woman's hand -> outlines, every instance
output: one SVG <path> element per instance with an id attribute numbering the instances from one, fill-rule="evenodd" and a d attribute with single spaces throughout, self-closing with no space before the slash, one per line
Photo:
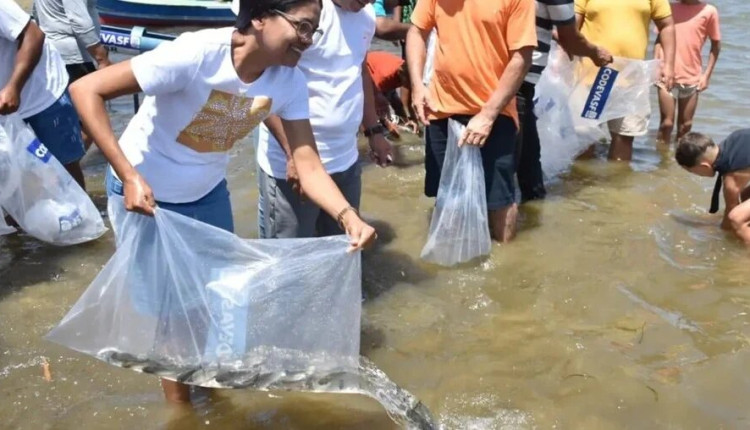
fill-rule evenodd
<path id="1" fill-rule="evenodd" d="M 291 186 L 293 191 L 298 194 L 300 198 L 304 198 L 305 196 L 303 189 L 302 190 L 300 179 L 296 167 L 292 158 L 287 160 L 286 180 Z"/>
<path id="2" fill-rule="evenodd" d="M 353 209 L 345 213 L 342 219 L 342 222 L 350 241 L 350 246 L 346 252 L 351 252 L 361 250 L 367 248 L 372 245 L 377 238 L 377 234 L 374 228 L 363 221 Z"/>
<path id="3" fill-rule="evenodd" d="M 156 205 L 152 190 L 146 181 L 137 173 L 123 181 L 123 190 L 125 206 L 126 210 L 137 212 L 146 215 L 153 216 Z"/>

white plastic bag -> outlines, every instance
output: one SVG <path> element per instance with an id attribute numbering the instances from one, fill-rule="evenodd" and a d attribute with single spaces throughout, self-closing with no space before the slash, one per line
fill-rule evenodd
<path id="1" fill-rule="evenodd" d="M 427 241 L 421 253 L 422 259 L 446 266 L 465 262 L 489 253 L 491 249 L 491 242 L 488 224 L 484 174 L 480 151 L 478 147 L 465 145 L 459 149 L 458 141 L 465 127 L 454 120 L 449 120 L 447 149 L 441 175 L 435 208 L 432 217 Z"/>
<path id="2" fill-rule="evenodd" d="M 109 208 L 118 243 L 116 252 L 71 310 L 46 338 L 55 342 L 113 364 L 194 385 L 237 388 L 257 385 L 259 377 L 287 377 L 295 372 L 306 375 L 332 369 L 356 369 L 359 363 L 361 296 L 360 253 L 347 253 L 348 242 L 345 236 L 310 239 L 245 240 L 231 233 L 167 210 L 157 209 L 154 218 L 126 211 L 121 198 L 111 198 Z"/>
<path id="3" fill-rule="evenodd" d="M 536 98 L 534 110 L 537 120 L 537 126 L 541 149 L 541 163 L 544 174 L 548 179 L 555 177 L 566 170 L 574 159 L 578 155 L 588 147 L 589 143 L 578 138 L 571 113 L 568 104 L 568 98 L 559 76 L 544 71 L 536 86 Z"/>
<path id="4" fill-rule="evenodd" d="M 29 127 L 18 115 L 0 116 L 0 172 L 0 204 L 27 233 L 43 241 L 57 245 L 69 245 L 86 242 L 98 238 L 107 231 L 100 214 L 85 191 L 79 186 L 65 169 L 36 137 Z"/>
<path id="5" fill-rule="evenodd" d="M 19 186 L 21 182 L 21 173 L 18 164 L 15 160 L 14 156 L 14 152 L 11 141 L 3 136 L 3 128 L 0 126 L 0 202 L 4 201 L 12 195 Z"/>
<path id="6" fill-rule="evenodd" d="M 548 177 L 553 177 L 567 169 L 576 156 L 601 137 L 608 136 L 601 129 L 601 125 L 609 120 L 636 114 L 647 116 L 650 112 L 650 89 L 659 77 L 659 60 L 644 61 L 615 57 L 613 63 L 606 67 L 598 68 L 588 59 L 576 57 L 572 61 L 564 51 L 555 45 L 550 54 L 548 63 L 536 87 L 534 111 L 536 115 L 541 145 L 541 157 L 543 170 Z"/>

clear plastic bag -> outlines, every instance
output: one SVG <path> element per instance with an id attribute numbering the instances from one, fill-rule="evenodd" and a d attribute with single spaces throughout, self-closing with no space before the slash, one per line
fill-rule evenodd
<path id="1" fill-rule="evenodd" d="M 647 116 L 650 112 L 650 92 L 659 75 L 659 60 L 644 61 L 615 57 L 613 63 L 606 67 L 598 68 L 589 59 L 576 57 L 572 61 L 565 52 L 555 45 L 550 54 L 548 64 L 536 85 L 535 108 L 541 146 L 542 167 L 547 177 L 553 177 L 567 169 L 576 156 L 601 137 L 606 137 L 600 126 L 610 120 L 636 114 Z"/>
<path id="2" fill-rule="evenodd" d="M 0 125 L 0 202 L 4 201 L 12 195 L 19 186 L 21 182 L 21 173 L 19 168 L 19 164 L 15 161 L 13 143 L 4 135 L 4 130 Z"/>
<path id="3" fill-rule="evenodd" d="M 536 86 L 536 98 L 534 111 L 537 118 L 537 126 L 541 147 L 541 163 L 543 171 L 548 180 L 564 172 L 575 158 L 578 155 L 588 147 L 589 143 L 584 141 L 577 136 L 571 113 L 568 104 L 568 98 L 560 78 L 560 76 L 544 71 Z"/>
<path id="4" fill-rule="evenodd" d="M 574 83 L 569 98 L 569 105 L 574 118 L 574 123 L 576 127 L 588 128 L 595 127 L 607 121 L 635 114 L 646 115 L 650 114 L 650 93 L 654 84 L 658 81 L 660 68 L 660 60 L 637 60 L 618 57 L 614 57 L 614 62 L 606 67 L 598 68 L 589 59 L 576 57 L 572 62 L 574 70 Z"/>
<path id="5" fill-rule="evenodd" d="M 70 245 L 86 242 L 97 238 L 104 234 L 107 230 L 100 214 L 86 193 L 38 139 L 18 115 L 0 116 L 0 180 L 0 204 L 27 233 L 46 242 L 57 245 Z"/>
<path id="6" fill-rule="evenodd" d="M 307 239 L 246 240 L 231 233 L 167 210 L 157 209 L 154 218 L 125 211 L 122 198 L 111 198 L 109 208 L 118 244 L 116 252 L 62 321 L 47 335 L 47 339 L 110 363 L 190 384 L 211 387 L 262 387 L 264 383 L 338 369 L 357 369 L 359 362 L 361 299 L 360 253 L 347 253 L 348 241 L 345 236 Z"/>
<path id="7" fill-rule="evenodd" d="M 449 120 L 447 149 L 441 175 L 435 208 L 432 217 L 427 241 L 420 256 L 425 260 L 445 266 L 450 266 L 468 261 L 480 256 L 489 254 L 491 249 L 491 241 L 488 223 L 484 175 L 480 151 L 478 147 L 465 145 L 459 149 L 458 141 L 465 127 L 454 120 Z"/>

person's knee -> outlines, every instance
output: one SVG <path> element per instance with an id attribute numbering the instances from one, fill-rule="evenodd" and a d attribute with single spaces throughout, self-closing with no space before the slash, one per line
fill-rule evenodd
<path id="1" fill-rule="evenodd" d="M 671 132 L 673 130 L 674 124 L 674 120 L 671 118 L 666 117 L 668 118 L 662 118 L 660 125 L 661 132 L 662 131 L 667 131 Z"/>
<path id="2" fill-rule="evenodd" d="M 682 136 L 686 134 L 691 131 L 693 123 L 692 119 L 681 123 L 679 127 L 679 135 Z"/>
<path id="3" fill-rule="evenodd" d="M 728 218 L 734 231 L 737 232 L 741 231 L 750 221 L 750 213 L 745 209 L 740 206 L 737 206 L 728 213 Z"/>

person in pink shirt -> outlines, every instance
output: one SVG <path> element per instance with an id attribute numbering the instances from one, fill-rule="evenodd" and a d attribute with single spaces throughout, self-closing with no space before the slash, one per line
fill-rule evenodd
<path id="1" fill-rule="evenodd" d="M 671 92 L 658 85 L 661 117 L 658 141 L 670 143 L 674 127 L 675 105 L 677 105 L 677 139 L 690 132 L 700 93 L 707 89 L 720 52 L 720 29 L 718 12 L 716 8 L 699 0 L 683 0 L 671 4 L 672 14 L 675 22 L 676 35 L 675 85 Z M 704 72 L 701 50 L 707 38 L 711 40 L 711 47 L 708 64 Z M 654 53 L 656 58 L 661 58 L 664 54 L 657 36 Z"/>

